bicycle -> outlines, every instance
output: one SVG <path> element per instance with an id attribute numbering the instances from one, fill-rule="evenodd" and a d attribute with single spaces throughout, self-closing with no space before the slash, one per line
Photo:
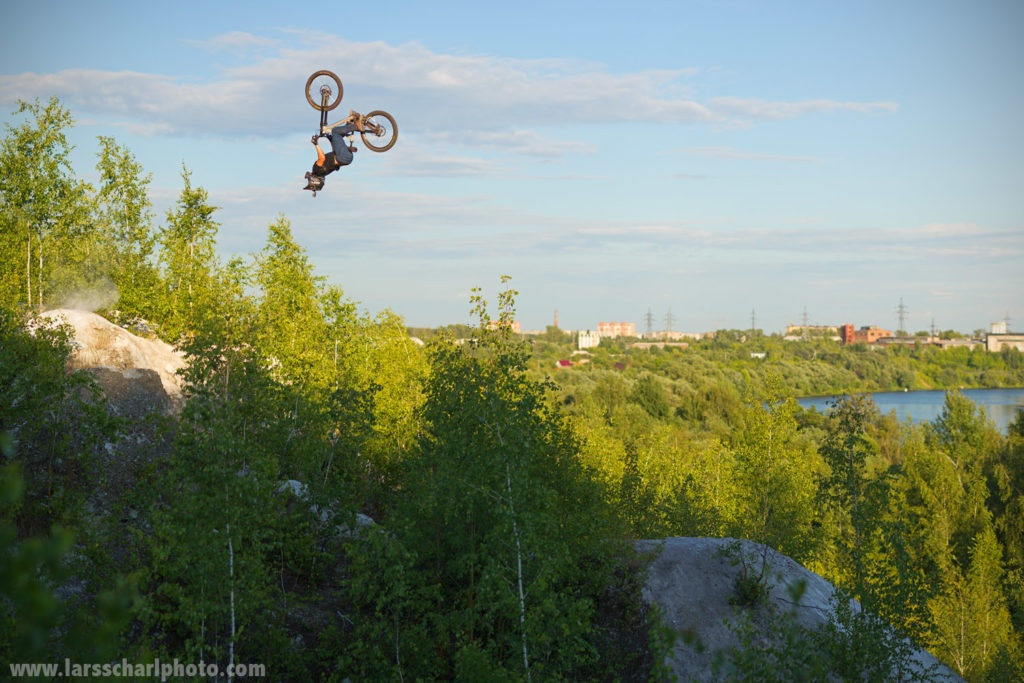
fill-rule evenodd
<path id="1" fill-rule="evenodd" d="M 340 121 L 336 124 L 355 123 L 363 143 L 371 151 L 384 152 L 392 148 L 397 140 L 398 130 L 396 121 L 390 113 L 380 110 L 374 110 L 365 115 L 360 114 L 352 110 L 347 118 Z M 339 105 L 343 96 L 343 86 L 339 76 L 328 70 L 318 70 L 308 77 L 306 84 L 306 98 L 311 107 L 320 111 L 320 126 L 316 132 L 316 136 L 323 136 L 322 129 L 327 126 L 327 113 Z"/>

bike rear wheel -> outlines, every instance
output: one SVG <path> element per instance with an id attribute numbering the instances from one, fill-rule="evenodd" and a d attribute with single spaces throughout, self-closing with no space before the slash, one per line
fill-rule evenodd
<path id="1" fill-rule="evenodd" d="M 340 78 L 334 73 L 328 70 L 318 70 L 308 77 L 306 84 L 306 95 L 308 103 L 315 109 L 322 111 L 331 111 L 339 105 L 343 96 L 343 87 Z M 324 95 L 326 95 L 326 106 L 324 106 Z"/>
<path id="2" fill-rule="evenodd" d="M 366 122 L 370 124 L 368 130 L 361 132 L 361 138 L 366 147 L 372 151 L 383 152 L 392 148 L 397 140 L 398 134 L 397 125 L 393 116 L 385 111 L 376 110 L 370 112 L 364 117 Z"/>

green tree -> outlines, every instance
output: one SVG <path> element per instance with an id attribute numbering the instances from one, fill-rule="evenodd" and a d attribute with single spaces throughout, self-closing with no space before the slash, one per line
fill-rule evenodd
<path id="1" fill-rule="evenodd" d="M 24 482 L 19 464 L 0 466 L 0 598 L 0 657 L 6 662 L 56 661 L 65 658 L 81 663 L 109 661 L 122 653 L 122 636 L 137 608 L 135 579 L 119 577 L 114 587 L 106 587 L 97 594 L 73 601 L 60 596 L 55 588 L 73 577 L 71 569 L 75 552 L 73 532 L 56 524 L 45 535 L 22 537 L 17 527 L 18 509 L 23 500 Z M 4 458 L 13 458 L 15 449 L 7 446 L 3 451 Z"/>
<path id="2" fill-rule="evenodd" d="M 99 398 L 97 385 L 85 371 L 68 372 L 66 365 L 73 348 L 68 328 L 46 320 L 32 318 L 32 331 L 21 317 L 0 307 L 0 387 L 0 432 L 6 433 L 18 446 L 14 455 L 3 456 L 3 461 L 20 463 L 25 477 L 23 502 L 18 506 L 20 531 L 29 534 L 41 533 L 55 523 L 70 525 L 77 521 L 89 482 L 94 482 L 96 455 L 114 436 L 116 422 L 109 418 Z"/>
<path id="3" fill-rule="evenodd" d="M 276 363 L 281 380 L 311 390 L 328 386 L 335 380 L 328 350 L 327 326 L 320 304 L 323 278 L 314 276 L 312 267 L 303 249 L 295 243 L 288 220 L 281 216 L 269 228 L 267 244 L 256 260 L 255 278 L 261 292 L 258 310 L 258 344 Z"/>
<path id="4" fill-rule="evenodd" d="M 503 292 L 499 302 L 500 316 L 493 326 L 479 295 L 475 299 L 481 322 L 474 344 L 459 345 L 448 339 L 430 345 L 431 368 L 423 411 L 425 429 L 418 455 L 410 458 L 401 501 L 390 519 L 389 530 L 412 562 L 403 595 L 420 597 L 403 603 L 418 610 L 386 623 L 377 622 L 377 650 L 351 663 L 367 677 L 456 677 L 479 680 L 572 678 L 607 679 L 613 670 L 626 671 L 638 655 L 615 649 L 597 626 L 600 594 L 608 584 L 615 557 L 611 519 L 603 509 L 600 489 L 582 474 L 575 457 L 576 444 L 561 418 L 547 402 L 545 387 L 526 378 L 528 353 L 509 331 L 513 292 Z M 368 601 L 397 580 L 384 566 L 377 589 L 364 592 Z"/>
<path id="5" fill-rule="evenodd" d="M 868 599 L 864 564 L 865 558 L 864 544 L 874 516 L 871 509 L 866 509 L 868 480 L 867 461 L 874 451 L 867 437 L 868 426 L 878 410 L 868 398 L 861 396 L 838 398 L 829 413 L 828 430 L 819 450 L 829 468 L 828 476 L 822 479 L 822 498 L 831 508 L 835 527 L 832 534 L 838 549 L 838 556 L 835 563 L 837 570 L 849 569 L 847 586 L 859 600 Z"/>
<path id="6" fill-rule="evenodd" d="M 124 318 L 139 316 L 152 319 L 157 313 L 153 305 L 159 291 L 159 275 L 154 259 L 156 236 L 152 226 L 152 205 L 147 192 L 152 175 L 146 174 L 127 148 L 118 145 L 112 137 L 99 136 L 100 150 L 97 164 L 100 180 L 97 196 L 97 221 L 106 233 L 110 252 L 105 260 L 109 265 L 110 277 L 118 293 L 117 307 Z"/>
<path id="7" fill-rule="evenodd" d="M 814 474 L 821 469 L 820 461 L 811 444 L 799 435 L 795 414 L 798 407 L 792 397 L 784 396 L 777 382 L 769 380 L 764 389 L 752 392 L 745 413 L 745 426 L 733 444 L 740 525 L 737 534 L 799 559 L 807 558 L 813 547 L 812 522 L 814 518 L 813 502 L 815 493 Z"/>
<path id="8" fill-rule="evenodd" d="M 192 188 L 190 171 L 182 169 L 183 188 L 174 209 L 168 211 L 167 224 L 160 234 L 160 258 L 166 289 L 162 297 L 161 322 L 164 336 L 172 341 L 195 335 L 207 319 L 217 315 L 217 302 L 222 298 L 217 286 L 220 266 L 216 253 L 216 237 L 218 225 L 213 218 L 216 208 L 208 203 L 208 194 L 203 188 Z"/>
<path id="9" fill-rule="evenodd" d="M 991 494 L 989 501 L 994 517 L 994 527 L 1005 552 L 1006 589 L 1017 634 L 1024 633 L 1024 411 L 1019 411 L 1015 420 L 1010 424 L 1006 441 L 999 454 L 993 461 L 988 475 Z M 1024 652 L 1017 652 L 1024 667 Z"/>
<path id="10" fill-rule="evenodd" d="M 1009 613 L 1001 586 L 1002 572 L 1002 551 L 992 529 L 984 529 L 973 540 L 970 551 L 970 564 L 965 576 L 958 568 L 947 573 L 943 592 L 930 603 L 934 624 L 932 639 L 937 655 L 952 663 L 957 673 L 972 681 L 981 681 L 1000 649 L 1005 648 L 1010 638 L 1011 629 Z"/>
<path id="11" fill-rule="evenodd" d="M 646 373 L 635 382 L 630 396 L 631 400 L 643 407 L 646 412 L 656 419 L 663 419 L 669 416 L 671 409 L 666 391 L 661 381 L 652 374 Z"/>
<path id="12" fill-rule="evenodd" d="M 305 653 L 296 646 L 288 621 L 307 581 L 319 586 L 315 566 L 327 566 L 322 551 L 334 522 L 314 515 L 302 486 L 284 485 L 297 472 L 308 472 L 307 464 L 325 451 L 311 434 L 318 423 L 304 415 L 287 420 L 297 398 L 291 386 L 274 380 L 269 360 L 252 340 L 256 339 L 255 305 L 244 293 L 246 281 L 241 263 L 231 262 L 218 285 L 227 298 L 217 303 L 217 317 L 198 310 L 194 319 L 204 321 L 184 345 L 189 361 L 185 376 L 188 396 L 151 512 L 152 524 L 145 586 L 148 602 L 142 621 L 146 629 L 143 642 L 160 656 L 185 656 L 226 667 L 231 662 L 261 662 L 283 678 L 310 680 L 324 677 L 322 654 L 311 648 Z M 318 432 L 315 437 L 325 441 L 328 435 Z"/>
<path id="13" fill-rule="evenodd" d="M 937 419 L 925 427 L 925 442 L 937 456 L 945 459 L 951 476 L 955 476 L 959 490 L 953 499 L 958 503 L 957 509 L 951 511 L 949 545 L 961 566 L 966 566 L 969 545 L 977 534 L 991 523 L 992 516 L 987 503 L 989 492 L 985 474 L 999 450 L 999 436 L 982 409 L 958 391 L 946 392 L 943 410 Z"/>
<path id="14" fill-rule="evenodd" d="M 20 101 L 15 115 L 27 114 L 31 119 L 16 128 L 6 125 L 7 132 L 0 146 L 0 289 L 0 301 L 5 305 L 42 309 L 58 301 L 79 283 L 70 265 L 85 254 L 77 242 L 88 225 L 87 186 L 75 179 L 68 159 L 71 149 L 64 131 L 74 123 L 71 114 L 53 97 L 44 107 L 38 100 L 31 103 Z"/>
<path id="15" fill-rule="evenodd" d="M 390 489 L 401 471 L 403 461 L 415 453 L 423 429 L 421 409 L 425 400 L 424 384 L 429 374 L 429 364 L 424 350 L 407 335 L 402 320 L 393 312 L 384 310 L 371 320 L 363 321 L 361 335 L 357 338 L 362 372 L 354 371 L 353 376 L 362 378 L 360 385 L 372 390 L 374 419 L 371 431 L 362 451 L 361 465 L 366 474 Z"/>

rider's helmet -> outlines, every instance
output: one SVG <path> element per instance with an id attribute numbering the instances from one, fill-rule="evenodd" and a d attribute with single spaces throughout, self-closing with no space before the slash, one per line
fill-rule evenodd
<path id="1" fill-rule="evenodd" d="M 303 190 L 312 190 L 314 197 L 324 184 L 324 178 L 307 171 L 305 176 L 307 183 Z"/>

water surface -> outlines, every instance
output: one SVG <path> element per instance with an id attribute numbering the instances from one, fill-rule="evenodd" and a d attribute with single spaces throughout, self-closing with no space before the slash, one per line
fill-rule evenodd
<path id="1" fill-rule="evenodd" d="M 881 392 L 868 394 L 874 401 L 883 415 L 894 411 L 899 419 L 908 419 L 915 423 L 932 422 L 941 415 L 946 393 L 942 390 L 927 390 L 929 391 Z M 1024 388 L 1012 388 L 1008 389 L 965 389 L 960 392 L 979 406 L 984 407 L 987 415 L 996 425 L 1001 432 L 1005 434 L 1008 426 L 1015 418 L 1018 411 L 1024 410 Z M 830 402 L 834 402 L 835 396 L 797 398 L 798 404 L 805 408 L 813 407 L 823 413 L 828 411 Z"/>

